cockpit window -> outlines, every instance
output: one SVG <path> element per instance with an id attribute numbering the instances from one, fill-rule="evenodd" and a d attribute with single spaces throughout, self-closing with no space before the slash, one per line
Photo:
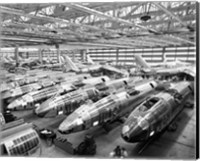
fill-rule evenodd
<path id="1" fill-rule="evenodd" d="M 104 82 L 106 82 L 105 78 L 100 79 Z"/>
<path id="2" fill-rule="evenodd" d="M 154 87 L 153 83 L 150 83 L 151 87 L 154 88 Z"/>
<path id="3" fill-rule="evenodd" d="M 128 94 L 131 95 L 131 96 L 136 95 L 140 93 L 140 91 L 133 89 L 131 90 L 129 90 Z"/>
<path id="4" fill-rule="evenodd" d="M 127 81 L 123 80 L 125 81 L 123 81 L 125 85 L 128 85 Z"/>
<path id="5" fill-rule="evenodd" d="M 141 106 L 139 110 L 142 111 L 146 111 L 152 108 L 159 100 L 160 99 L 155 97 L 153 98 L 152 98 L 148 100 Z"/>
<path id="6" fill-rule="evenodd" d="M 174 98 L 178 100 L 181 100 L 182 99 L 182 95 L 178 93 L 176 93 L 175 95 L 174 93 Z"/>
<path id="7" fill-rule="evenodd" d="M 105 84 L 101 82 L 102 83 L 98 83 L 94 86 L 101 86 Z"/>
<path id="8" fill-rule="evenodd" d="M 96 88 L 101 91 L 106 90 L 108 90 L 110 88 L 104 84 L 106 83 L 100 83 L 96 85 Z"/>

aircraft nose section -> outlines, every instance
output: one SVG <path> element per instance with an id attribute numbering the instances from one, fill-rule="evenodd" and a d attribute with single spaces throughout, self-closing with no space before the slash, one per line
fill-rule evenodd
<path id="1" fill-rule="evenodd" d="M 14 108 L 17 107 L 17 104 L 14 102 L 16 101 L 12 102 L 7 106 L 7 109 L 12 110 L 16 109 Z"/>
<path id="2" fill-rule="evenodd" d="M 16 100 L 15 100 L 8 105 L 7 108 L 7 109 L 12 110 L 21 110 L 26 108 L 26 102 L 22 101 L 24 100 L 18 99 Z"/>
<path id="3" fill-rule="evenodd" d="M 57 113 L 59 112 L 57 108 L 57 103 L 52 100 L 53 99 L 50 99 L 46 100 L 46 101 L 39 105 L 35 108 L 35 114 L 39 116 L 48 118 L 50 117 L 54 117 L 59 114 Z"/>
<path id="4" fill-rule="evenodd" d="M 129 131 L 130 133 L 130 127 L 128 125 L 124 125 L 126 126 L 123 126 L 121 135 L 122 137 L 125 141 L 129 141 L 130 137 Z"/>
<path id="5" fill-rule="evenodd" d="M 132 142 L 137 142 L 142 140 L 143 139 L 142 135 L 144 132 L 140 126 L 135 126 L 131 131 L 131 138 Z"/>
<path id="6" fill-rule="evenodd" d="M 135 125 L 137 126 L 134 126 L 131 130 L 128 137 L 126 134 L 124 139 L 126 139 L 124 140 L 128 139 L 127 141 L 131 142 L 135 143 L 133 142 L 138 142 L 145 141 L 147 139 L 148 135 L 148 130 L 146 129 L 142 129 L 139 125 Z"/>
<path id="7" fill-rule="evenodd" d="M 45 116 L 47 112 L 39 112 L 35 110 L 33 110 L 33 113 L 39 117 L 44 117 Z"/>
<path id="8" fill-rule="evenodd" d="M 82 118 L 79 118 L 77 114 L 76 113 L 72 113 L 72 115 L 70 115 L 62 122 L 58 128 L 58 130 L 60 133 L 67 134 L 74 132 L 77 132 L 85 129 L 84 126 L 84 124 Z"/>
<path id="9" fill-rule="evenodd" d="M 125 141 L 134 143 L 135 142 L 145 141 L 148 137 L 148 132 L 149 126 L 148 122 L 144 119 L 135 120 L 131 119 L 132 120 L 128 120 L 127 124 L 126 122 L 122 129 L 121 135 L 122 137 Z"/>
<path id="10" fill-rule="evenodd" d="M 68 120 L 64 120 L 60 125 L 58 128 L 58 131 L 62 134 L 69 134 L 73 129 L 74 128 L 77 126 L 72 122 L 68 122 Z"/>
<path id="11" fill-rule="evenodd" d="M 9 88 L 7 84 L 1 84 L 0 88 L 0 92 L 6 92 L 4 91 L 9 90 Z"/>
<path id="12" fill-rule="evenodd" d="M 6 99 L 10 97 L 11 97 L 12 94 L 11 91 L 7 90 L 3 92 L 2 93 L 1 95 L 2 99 Z"/>
<path id="13" fill-rule="evenodd" d="M 35 114 L 40 117 L 44 117 L 48 112 L 48 110 L 46 110 L 44 106 L 40 105 L 39 105 L 33 110 L 34 114 Z"/>

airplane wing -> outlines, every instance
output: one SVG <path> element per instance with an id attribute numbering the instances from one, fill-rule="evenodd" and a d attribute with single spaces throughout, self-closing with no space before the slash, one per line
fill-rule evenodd
<path id="1" fill-rule="evenodd" d="M 124 75 L 128 76 L 128 72 L 127 71 L 123 71 L 116 68 L 112 66 L 108 65 L 103 65 L 101 68 L 101 69 L 114 73 L 122 75 Z"/>
<path id="2" fill-rule="evenodd" d="M 189 62 L 188 62 L 184 60 L 178 59 L 177 62 L 182 64 L 183 65 L 194 65 L 195 63 L 195 61 Z"/>
<path id="3" fill-rule="evenodd" d="M 190 76 L 194 78 L 196 76 L 196 72 L 195 67 L 180 67 L 178 68 L 163 68 L 152 71 L 141 71 L 138 73 L 133 74 L 131 75 L 138 76 L 159 76 L 157 75 L 162 76 L 170 76 L 174 75 L 185 74 Z"/>
<path id="4" fill-rule="evenodd" d="M 186 68 L 183 70 L 183 74 L 184 73 L 193 77 L 193 79 L 196 75 L 196 72 L 195 67 L 189 67 L 191 68 Z"/>
<path id="5" fill-rule="evenodd" d="M 156 71 L 157 74 L 168 75 L 174 75 L 183 73 L 184 74 L 189 75 L 194 78 L 196 76 L 196 72 L 195 67 L 191 66 L 192 67 L 180 67 L 178 68 L 164 69 Z"/>
<path id="6" fill-rule="evenodd" d="M 92 59 L 89 54 L 86 55 L 87 61 L 87 62 L 94 65 L 95 63 Z"/>
<path id="7" fill-rule="evenodd" d="M 64 59 L 65 59 L 65 63 L 64 63 L 67 69 L 70 70 L 77 72 L 79 72 L 80 71 L 76 64 L 66 55 L 63 55 Z"/>

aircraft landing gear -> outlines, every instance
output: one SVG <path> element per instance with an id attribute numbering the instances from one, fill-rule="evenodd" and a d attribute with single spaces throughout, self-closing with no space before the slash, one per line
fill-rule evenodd
<path id="1" fill-rule="evenodd" d="M 176 122 L 174 123 L 173 123 L 170 125 L 169 125 L 167 130 L 170 132 L 175 132 L 177 130 L 178 126 Z"/>

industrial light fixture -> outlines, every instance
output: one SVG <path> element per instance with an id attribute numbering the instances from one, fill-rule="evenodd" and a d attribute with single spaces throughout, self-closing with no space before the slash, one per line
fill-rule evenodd
<path id="1" fill-rule="evenodd" d="M 144 15 L 140 17 L 141 20 L 146 22 L 147 21 L 150 19 L 151 19 L 151 18 L 150 14 L 149 16 L 147 12 L 147 15 L 146 12 Z"/>
<path id="2" fill-rule="evenodd" d="M 152 18 L 151 17 L 149 14 L 149 11 L 151 6 L 151 2 L 148 6 L 148 2 L 147 4 L 146 4 L 142 7 L 144 7 L 144 13 L 140 18 L 141 20 L 146 22 L 147 21 Z M 148 10 L 147 8 L 148 7 Z"/>

